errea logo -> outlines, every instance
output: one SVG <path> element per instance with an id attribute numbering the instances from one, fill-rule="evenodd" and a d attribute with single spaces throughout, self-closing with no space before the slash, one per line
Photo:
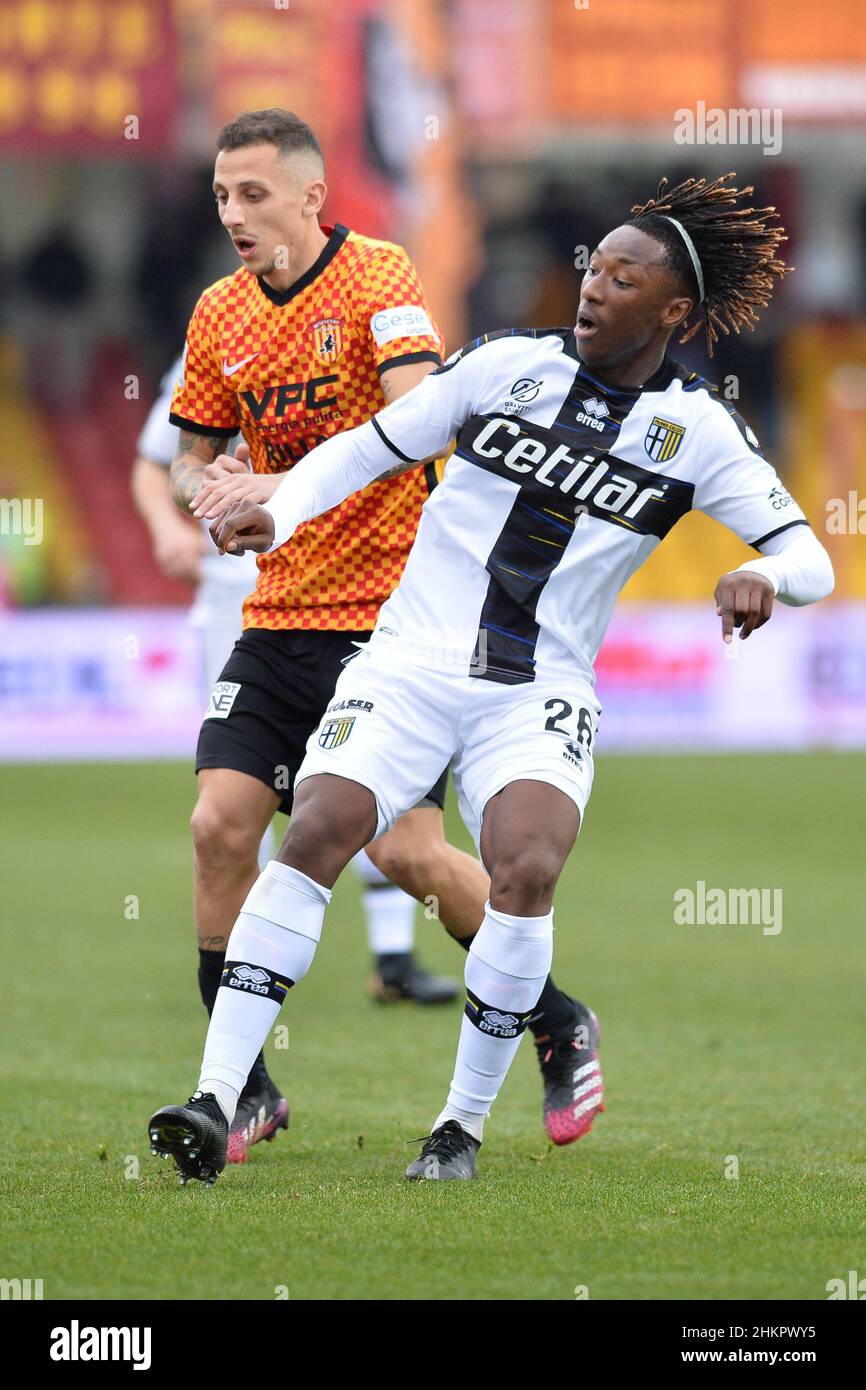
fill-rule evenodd
<path id="1" fill-rule="evenodd" d="M 576 411 L 575 417 L 578 422 L 600 432 L 604 430 L 604 422 L 609 413 L 609 408 L 605 402 L 593 397 L 584 402 L 581 410 Z"/>
<path id="2" fill-rule="evenodd" d="M 267 983 L 270 979 L 269 974 L 263 969 L 259 967 L 251 967 L 245 964 L 234 967 L 233 975 L 240 980 L 248 983 L 261 984 Z"/>
<path id="3" fill-rule="evenodd" d="M 516 1036 L 520 1020 L 514 1014 L 506 1013 L 491 1009 L 484 1010 L 478 1023 L 479 1030 L 499 1037 L 508 1038 Z"/>

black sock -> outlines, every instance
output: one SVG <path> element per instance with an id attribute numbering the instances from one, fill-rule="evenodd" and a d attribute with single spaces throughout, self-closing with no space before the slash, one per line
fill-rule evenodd
<path id="1" fill-rule="evenodd" d="M 575 1001 L 557 986 L 550 975 L 548 975 L 534 1012 L 527 1025 L 536 1039 L 545 1038 L 558 1032 L 566 1032 L 574 1026 L 576 1016 Z"/>
<path id="2" fill-rule="evenodd" d="M 405 982 L 409 971 L 412 965 L 412 952 L 402 952 L 400 953 L 380 953 L 375 956 L 376 966 L 384 985 L 395 987 Z"/>
<path id="3" fill-rule="evenodd" d="M 225 952 L 199 949 L 198 983 L 202 1001 L 210 1018 L 215 1004 L 225 962 Z"/>
<path id="4" fill-rule="evenodd" d="M 199 954 L 198 981 L 202 1000 L 210 1018 L 215 1004 L 225 962 L 225 953 L 200 949 Z M 270 1082 L 262 1052 L 260 1051 L 250 1070 L 245 1090 L 257 1093 L 265 1088 Z"/>
<path id="5" fill-rule="evenodd" d="M 536 1038 L 545 1037 L 555 1032 L 566 1031 L 575 1023 L 575 1002 L 557 986 L 549 974 L 544 985 L 533 1016 L 528 1022 L 528 1027 Z M 468 952 L 471 947 L 474 936 L 460 937 L 454 936 L 455 942 Z"/>

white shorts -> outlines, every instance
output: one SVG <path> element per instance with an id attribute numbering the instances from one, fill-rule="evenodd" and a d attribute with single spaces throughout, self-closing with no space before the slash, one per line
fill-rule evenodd
<path id="1" fill-rule="evenodd" d="M 310 736 L 295 785 L 310 776 L 325 773 L 347 778 L 370 789 L 378 807 L 377 836 L 388 830 L 401 815 L 418 804 L 450 762 L 462 816 L 478 846 L 484 809 L 489 799 L 514 780 L 538 780 L 558 788 L 576 804 L 582 819 L 592 786 L 594 739 L 600 708 L 592 688 L 580 678 L 554 677 L 513 685 L 423 668 L 377 656 L 372 648 L 363 648 L 345 667 L 318 727 Z"/>

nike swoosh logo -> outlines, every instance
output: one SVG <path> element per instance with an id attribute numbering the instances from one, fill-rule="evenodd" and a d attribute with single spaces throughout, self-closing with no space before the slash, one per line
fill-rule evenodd
<path id="1" fill-rule="evenodd" d="M 257 352 L 249 357 L 240 361 L 230 367 L 226 359 L 224 359 L 223 366 L 224 375 L 228 377 L 232 375 L 257 357 L 261 353 Z"/>

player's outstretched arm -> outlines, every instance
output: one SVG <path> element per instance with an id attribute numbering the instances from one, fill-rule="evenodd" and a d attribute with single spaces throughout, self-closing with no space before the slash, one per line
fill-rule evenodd
<path id="1" fill-rule="evenodd" d="M 717 614 L 722 618 L 722 640 L 730 644 L 734 628 L 739 628 L 742 640 L 770 620 L 775 598 L 791 606 L 803 606 L 828 596 L 834 588 L 834 575 L 829 555 L 808 526 L 799 524 L 781 532 L 763 545 L 761 558 L 745 563 L 719 580 L 715 593 Z"/>
<path id="2" fill-rule="evenodd" d="M 260 504 L 268 502 L 288 474 L 284 473 L 266 475 L 249 473 L 228 475 L 218 467 L 218 459 L 216 464 L 210 464 L 205 470 L 203 483 L 196 496 L 192 513 L 196 518 L 210 522 L 222 520 L 233 504 L 245 500 Z M 384 397 L 389 403 L 400 399 L 422 381 L 433 369 L 429 362 L 396 368 L 384 374 L 381 383 Z M 384 481 L 425 463 L 435 461 L 431 458 L 419 460 L 411 459 L 399 460 L 391 467 L 377 476 L 376 481 Z M 246 446 L 239 446 L 238 457 Z"/>
<path id="3" fill-rule="evenodd" d="M 283 545 L 301 524 L 340 504 L 347 497 L 374 482 L 418 466 L 428 460 L 406 458 L 394 465 L 394 455 L 371 422 L 333 437 L 314 449 L 287 474 L 277 476 L 278 486 L 269 500 L 260 505 L 254 496 L 234 502 L 228 510 L 221 507 L 209 530 L 220 553 L 239 554 L 246 550 L 261 552 Z M 269 543 L 263 543 L 264 534 L 270 534 Z"/>
<path id="4" fill-rule="evenodd" d="M 299 525 L 335 507 L 351 495 L 374 482 L 420 466 L 441 456 L 465 420 L 473 413 L 480 388 L 490 371 L 490 360 L 479 352 L 464 360 L 459 353 L 443 367 L 430 374 L 362 426 L 331 437 L 293 466 L 273 495 L 260 509 L 271 518 L 273 525 L 271 545 L 261 543 L 267 529 L 258 510 L 230 512 L 210 529 L 217 545 L 228 553 L 242 553 L 242 549 L 276 549 L 290 538 Z"/>

